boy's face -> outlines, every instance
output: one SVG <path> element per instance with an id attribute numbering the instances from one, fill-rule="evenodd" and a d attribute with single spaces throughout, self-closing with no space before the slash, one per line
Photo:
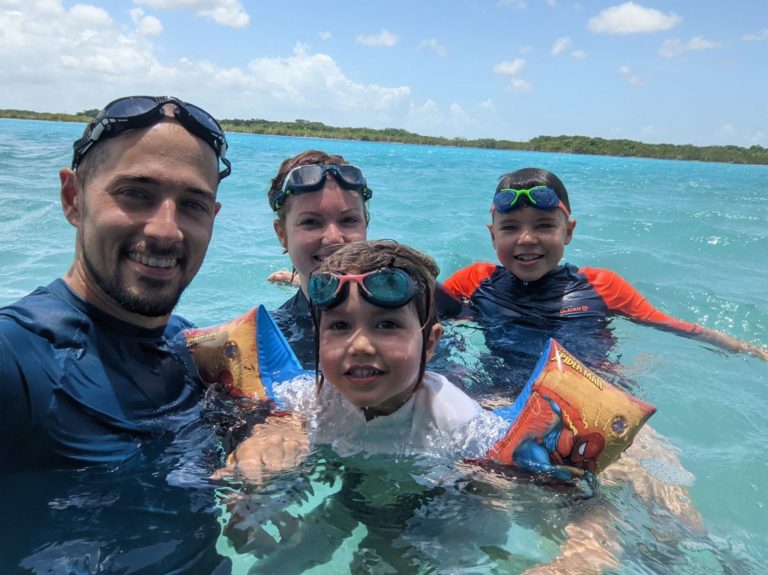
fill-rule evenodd
<path id="1" fill-rule="evenodd" d="M 319 331 L 320 367 L 326 379 L 354 405 L 370 409 L 376 415 L 385 415 L 395 412 L 410 397 L 418 383 L 423 340 L 421 326 L 413 301 L 401 308 L 389 309 L 377 307 L 360 297 L 357 285 L 350 285 L 348 298 L 337 306 L 322 313 Z M 438 323 L 432 328 L 427 344 L 427 358 L 431 357 L 442 329 Z"/>
<path id="2" fill-rule="evenodd" d="M 501 264 L 521 280 L 526 282 L 538 280 L 550 271 L 556 268 L 563 256 L 564 246 L 570 243 L 576 223 L 573 219 L 569 221 L 561 209 L 543 210 L 530 206 L 524 206 L 505 213 L 493 212 L 493 223 L 488 226 L 496 253 Z"/>

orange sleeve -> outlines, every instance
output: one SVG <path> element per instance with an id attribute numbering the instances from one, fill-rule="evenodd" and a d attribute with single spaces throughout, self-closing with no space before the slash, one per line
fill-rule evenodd
<path id="1" fill-rule="evenodd" d="M 491 276 L 498 266 L 492 263 L 475 263 L 455 272 L 443 283 L 443 287 L 454 297 L 464 297 L 468 299 L 472 296 L 483 280 Z"/>
<path id="2" fill-rule="evenodd" d="M 635 288 L 619 275 L 609 270 L 592 268 L 584 268 L 580 270 L 586 277 L 605 302 L 609 311 L 623 315 L 640 322 L 657 325 L 658 327 L 671 329 L 689 334 L 698 334 L 703 328 L 699 325 L 677 319 L 657 309 L 644 298 Z"/>

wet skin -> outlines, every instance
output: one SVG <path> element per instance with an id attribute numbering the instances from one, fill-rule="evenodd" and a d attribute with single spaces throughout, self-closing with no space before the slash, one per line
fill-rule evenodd
<path id="1" fill-rule="evenodd" d="M 177 122 L 167 119 L 144 129 L 127 131 L 112 139 L 99 142 L 97 146 L 108 146 L 102 163 L 92 169 L 84 187 L 77 173 L 65 168 L 60 171 L 62 208 L 69 222 L 77 228 L 75 260 L 64 279 L 71 288 L 88 302 L 117 318 L 143 327 L 158 327 L 165 324 L 180 295 L 196 274 L 203 262 L 212 234 L 214 219 L 220 208 L 216 198 L 219 178 L 217 157 L 209 145 L 188 132 Z"/>

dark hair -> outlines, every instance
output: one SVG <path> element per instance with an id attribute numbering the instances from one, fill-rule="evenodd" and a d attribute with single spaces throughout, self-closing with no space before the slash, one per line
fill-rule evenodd
<path id="1" fill-rule="evenodd" d="M 331 272 L 335 273 L 362 274 L 382 268 L 401 268 L 415 280 L 419 287 L 419 291 L 413 299 L 422 328 L 423 340 L 420 369 L 418 381 L 422 380 L 426 366 L 427 342 L 433 327 L 438 321 L 434 302 L 436 281 L 440 271 L 438 266 L 433 258 L 410 247 L 392 240 L 378 240 L 353 242 L 342 246 L 334 253 L 325 259 L 313 273 Z M 316 360 L 319 367 L 319 330 L 321 310 L 311 305 L 315 331 Z M 322 384 L 322 375 L 317 382 Z"/>
<path id="2" fill-rule="evenodd" d="M 286 177 L 290 171 L 299 166 L 304 165 L 339 165 L 348 163 L 341 155 L 330 155 L 325 152 L 316 150 L 307 150 L 283 161 L 280 166 L 278 172 L 271 182 L 268 192 L 268 203 L 272 207 L 275 195 L 281 191 Z M 281 220 L 285 219 L 287 200 L 277 211 L 278 218 Z M 367 207 L 364 201 L 363 208 L 366 225 L 369 223 L 370 217 Z"/>
<path id="3" fill-rule="evenodd" d="M 88 154 L 83 157 L 76 169 L 77 180 L 84 191 L 87 186 L 88 182 L 102 167 L 109 166 L 112 160 L 112 153 L 111 148 L 112 142 L 111 138 L 97 143 L 93 147 Z"/>
<path id="4" fill-rule="evenodd" d="M 553 173 L 543 169 L 537 168 L 524 168 L 519 170 L 502 175 L 497 186 L 496 191 L 507 188 L 518 189 L 528 189 L 538 186 L 546 186 L 554 190 L 569 212 L 571 211 L 567 190 L 562 181 Z"/>

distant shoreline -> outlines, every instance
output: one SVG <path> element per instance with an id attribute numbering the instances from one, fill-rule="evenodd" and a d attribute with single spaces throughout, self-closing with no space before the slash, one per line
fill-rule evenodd
<path id="1" fill-rule="evenodd" d="M 234 119 L 225 119 L 220 122 L 225 131 L 269 135 L 412 144 L 489 149 L 614 156 L 760 165 L 768 165 L 768 149 L 756 145 L 746 148 L 735 146 L 704 146 L 661 144 L 650 144 L 624 139 L 608 139 L 579 136 L 538 136 L 526 142 L 519 142 L 486 138 L 472 140 L 461 138 L 450 138 L 425 136 L 398 129 L 377 129 L 328 126 L 319 122 L 313 122 L 299 119 L 292 122 L 280 122 L 257 119 L 248 120 Z M 22 110 L 4 109 L 0 111 L 0 118 L 88 123 L 99 110 L 87 110 L 77 114 L 45 113 Z"/>

